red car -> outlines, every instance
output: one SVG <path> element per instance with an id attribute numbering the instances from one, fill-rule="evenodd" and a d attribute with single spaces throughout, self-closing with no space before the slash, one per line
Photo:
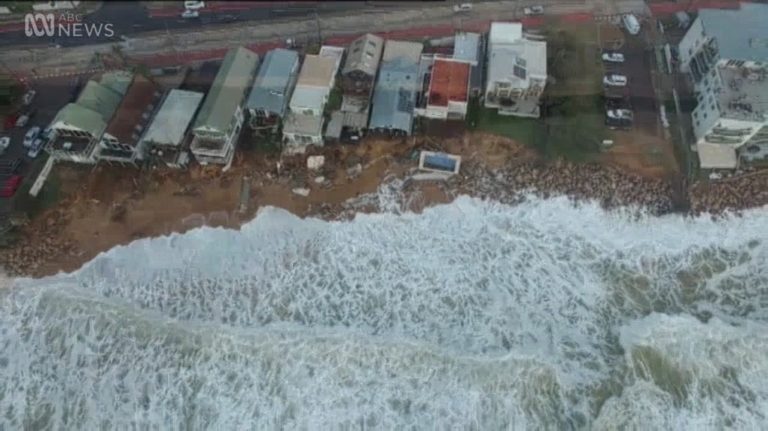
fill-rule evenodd
<path id="1" fill-rule="evenodd" d="M 19 187 L 22 181 L 23 177 L 20 175 L 13 175 L 7 180 L 0 191 L 0 197 L 9 197 L 13 196 Z"/>
<path id="2" fill-rule="evenodd" d="M 13 113 L 15 114 L 9 114 L 6 118 L 4 124 L 4 130 L 8 130 L 16 126 L 16 121 L 18 120 L 19 114 L 17 113 Z"/>

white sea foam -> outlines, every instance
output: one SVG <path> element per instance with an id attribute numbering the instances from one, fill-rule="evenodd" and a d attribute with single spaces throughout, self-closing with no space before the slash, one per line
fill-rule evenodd
<path id="1" fill-rule="evenodd" d="M 565 199 L 532 199 L 514 207 L 462 197 L 453 203 L 416 213 L 359 215 L 349 223 L 302 220 L 282 210 L 267 208 L 239 231 L 203 227 L 181 235 L 142 240 L 104 253 L 75 273 L 38 280 L 17 280 L 14 288 L 0 293 L 0 427 L 120 428 L 149 425 L 164 428 L 381 428 L 555 429 L 572 428 L 766 428 L 768 361 L 768 212 L 757 209 L 725 220 L 639 217 L 602 210 L 596 203 L 574 206 Z"/>

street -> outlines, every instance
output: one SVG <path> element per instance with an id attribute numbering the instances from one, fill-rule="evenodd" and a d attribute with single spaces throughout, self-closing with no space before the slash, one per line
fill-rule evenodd
<path id="1" fill-rule="evenodd" d="M 140 2 L 115 1 L 117 2 L 104 2 L 102 7 L 96 11 L 83 17 L 82 24 L 111 24 L 114 32 L 112 37 L 93 35 L 89 37 L 27 37 L 21 24 L 16 31 L 1 33 L 0 47 L 37 46 L 59 45 L 63 47 L 70 47 L 124 40 L 123 37 L 133 37 L 143 33 L 155 31 L 169 31 L 198 28 L 202 25 L 221 24 L 250 21 L 266 21 L 296 17 L 305 17 L 314 16 L 316 10 L 319 15 L 347 11 L 357 11 L 362 8 L 377 9 L 381 7 L 369 6 L 365 3 L 341 2 L 289 2 L 279 7 L 260 7 L 259 3 L 252 3 L 248 9 L 218 8 L 214 10 L 202 10 L 199 18 L 187 19 L 180 18 L 183 7 L 164 14 L 151 14 Z"/>

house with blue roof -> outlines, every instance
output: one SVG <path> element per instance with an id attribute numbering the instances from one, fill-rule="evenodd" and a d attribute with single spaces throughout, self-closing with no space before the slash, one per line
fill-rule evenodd
<path id="1" fill-rule="evenodd" d="M 371 116 L 369 124 L 369 131 L 394 135 L 410 135 L 411 131 L 417 92 L 420 85 L 418 81 L 419 63 L 422 51 L 423 45 L 419 43 L 390 40 L 386 42 L 372 101 Z"/>

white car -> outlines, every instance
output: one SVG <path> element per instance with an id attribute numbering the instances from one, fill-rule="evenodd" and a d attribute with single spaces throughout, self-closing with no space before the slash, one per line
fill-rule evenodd
<path id="1" fill-rule="evenodd" d="M 36 95 L 36 91 L 35 90 L 31 90 L 24 94 L 23 99 L 23 105 L 27 105 L 31 104 L 34 99 Z"/>
<path id="2" fill-rule="evenodd" d="M 543 15 L 544 13 L 544 7 L 540 5 L 533 5 L 535 6 L 525 7 L 524 10 L 524 14 L 527 16 Z"/>
<path id="3" fill-rule="evenodd" d="M 44 140 L 42 139 L 36 139 L 33 143 L 30 149 L 27 154 L 27 156 L 33 159 L 37 157 L 42 149 L 44 145 Z"/>
<path id="4" fill-rule="evenodd" d="M 623 87 L 627 85 L 627 77 L 623 75 L 615 74 L 608 74 L 604 76 L 603 82 L 605 86 Z"/>
<path id="5" fill-rule="evenodd" d="M 23 146 L 28 148 L 32 145 L 34 141 L 38 136 L 40 132 L 40 127 L 35 126 L 35 127 L 30 128 L 25 135 L 23 143 Z"/>
<path id="6" fill-rule="evenodd" d="M 614 52 L 606 52 L 602 54 L 602 60 L 606 62 L 622 63 L 625 61 L 624 57 L 622 53 Z"/>
<path id="7" fill-rule="evenodd" d="M 10 137 L 6 136 L 2 136 L 4 137 L 0 137 L 0 154 L 1 156 L 10 145 Z"/>
<path id="8" fill-rule="evenodd" d="M 191 10 L 187 9 L 181 15 L 181 17 L 186 19 L 195 18 L 199 17 L 199 12 L 195 10 Z"/>
<path id="9" fill-rule="evenodd" d="M 25 127 L 30 119 L 28 115 L 21 115 L 17 120 L 15 124 L 16 127 Z"/>
<path id="10" fill-rule="evenodd" d="M 458 13 L 461 12 L 467 12 L 472 10 L 472 4 L 468 3 L 463 3 L 458 5 L 454 5 L 453 10 L 453 11 Z"/>
<path id="11" fill-rule="evenodd" d="M 635 15 L 631 14 L 627 14 L 622 16 L 622 22 L 624 26 L 631 35 L 638 35 L 641 29 L 641 25 L 639 21 Z"/>
<path id="12" fill-rule="evenodd" d="M 184 5 L 185 9 L 190 10 L 196 10 L 201 9 L 205 7 L 205 2 L 203 1 L 184 1 Z"/>
<path id="13" fill-rule="evenodd" d="M 626 109 L 613 109 L 606 112 L 606 113 L 609 118 L 619 120 L 633 120 L 633 111 Z"/>

